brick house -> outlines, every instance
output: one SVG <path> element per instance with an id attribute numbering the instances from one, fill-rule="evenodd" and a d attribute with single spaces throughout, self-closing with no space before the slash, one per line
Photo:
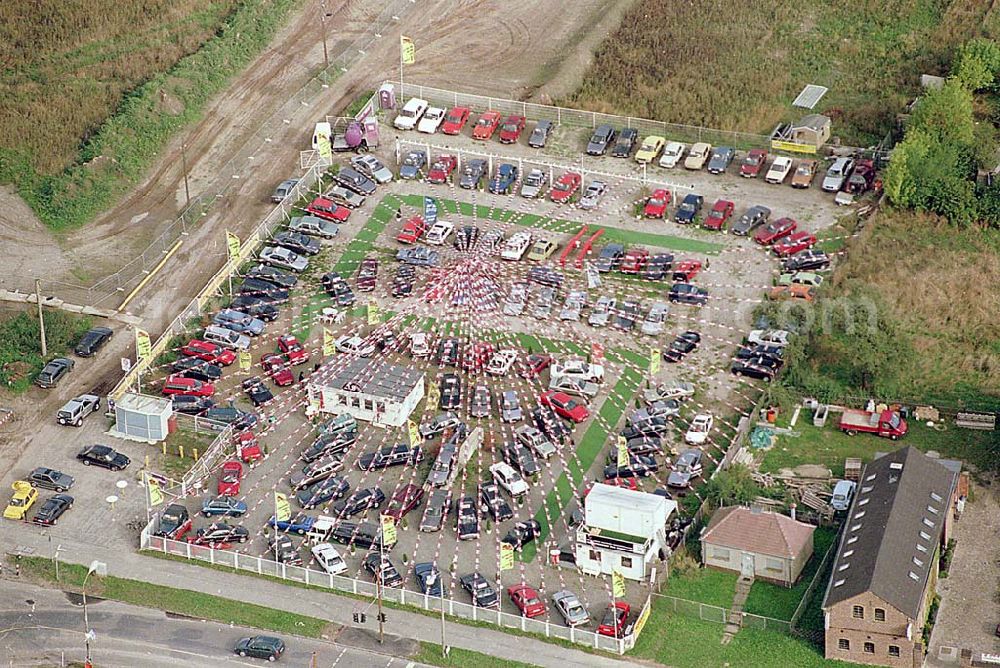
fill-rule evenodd
<path id="1" fill-rule="evenodd" d="M 766 580 L 789 587 L 795 583 L 812 554 L 814 526 L 800 522 L 782 514 L 743 507 L 725 507 L 716 511 L 701 538 L 702 561 L 705 566 L 735 571 L 745 577 Z"/>
<path id="2" fill-rule="evenodd" d="M 877 457 L 863 469 L 855 496 L 846 518 L 823 603 L 825 622 L 825 657 L 831 659 L 898 668 L 918 668 L 923 662 L 922 632 L 937 582 L 939 551 L 949 538 L 958 494 L 958 473 L 954 462 L 932 459 L 913 447 L 907 447 Z"/>

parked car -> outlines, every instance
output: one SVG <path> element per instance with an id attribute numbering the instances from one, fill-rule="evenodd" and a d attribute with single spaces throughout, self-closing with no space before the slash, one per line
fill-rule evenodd
<path id="1" fill-rule="evenodd" d="M 671 193 L 668 189 L 655 189 L 646 201 L 643 208 L 643 215 L 647 218 L 661 219 L 665 218 L 668 206 L 672 200 Z"/>
<path id="2" fill-rule="evenodd" d="M 618 601 L 608 605 L 600 623 L 597 628 L 597 634 L 618 638 L 623 637 L 626 622 L 630 611 L 630 607 L 628 603 L 623 601 Z"/>
<path id="3" fill-rule="evenodd" d="M 22 480 L 17 480 L 12 485 L 13 493 L 10 500 L 3 513 L 3 518 L 13 520 L 26 520 L 30 509 L 39 497 L 38 490 L 33 487 L 30 483 Z"/>
<path id="4" fill-rule="evenodd" d="M 639 136 L 638 130 L 634 128 L 623 128 L 619 133 L 616 141 L 611 150 L 611 156 L 619 158 L 629 158 L 638 140 Z"/>
<path id="5" fill-rule="evenodd" d="M 307 235 L 291 231 L 284 231 L 275 235 L 272 241 L 282 247 L 289 249 L 302 256 L 312 256 L 318 254 L 321 249 L 320 243 L 315 239 Z"/>
<path id="6" fill-rule="evenodd" d="M 460 584 L 472 597 L 473 605 L 477 607 L 488 608 L 500 608 L 500 600 L 494 585 L 481 574 L 477 571 L 460 577 Z"/>
<path id="7" fill-rule="evenodd" d="M 471 112 L 468 107 L 460 106 L 455 106 L 450 109 L 445 118 L 441 126 L 441 133 L 449 135 L 456 135 L 460 134 L 469 119 Z"/>
<path id="8" fill-rule="evenodd" d="M 553 288 L 557 288 L 561 286 L 563 282 L 563 276 L 560 271 L 551 267 L 543 266 L 541 267 L 532 267 L 528 272 L 526 277 L 531 282 L 546 286 Z"/>
<path id="9" fill-rule="evenodd" d="M 404 155 L 399 171 L 400 178 L 410 180 L 418 178 L 428 163 L 427 152 L 419 150 L 411 150 Z"/>
<path id="10" fill-rule="evenodd" d="M 539 120 L 528 139 L 528 145 L 533 148 L 541 148 L 545 147 L 548 138 L 553 128 L 553 121 L 545 120 Z"/>
<path id="11" fill-rule="evenodd" d="M 517 166 L 509 163 L 500 164 L 494 177 L 490 182 L 488 188 L 490 193 L 499 194 L 509 194 L 512 190 L 519 174 Z"/>
<path id="12" fill-rule="evenodd" d="M 783 156 L 776 156 L 765 176 L 765 181 L 770 184 L 781 184 L 786 180 L 792 169 L 793 161 L 791 158 Z"/>
<path id="13" fill-rule="evenodd" d="M 305 209 L 306 213 L 315 216 L 328 220 L 335 223 L 342 223 L 347 221 L 350 217 L 351 209 L 325 197 L 318 197 L 313 199 L 311 203 Z"/>
<path id="14" fill-rule="evenodd" d="M 725 229 L 726 224 L 730 219 L 734 213 L 735 206 L 733 202 L 719 198 L 714 204 L 701 225 L 706 229 L 720 231 Z"/>
<path id="15" fill-rule="evenodd" d="M 754 205 L 747 210 L 730 228 L 730 233 L 739 236 L 747 236 L 757 228 L 766 223 L 771 214 L 771 210 L 767 207 L 759 205 Z"/>
<path id="16" fill-rule="evenodd" d="M 491 110 L 482 113 L 473 128 L 472 138 L 479 140 L 490 140 L 500 125 L 502 117 L 500 112 Z"/>
<path id="17" fill-rule="evenodd" d="M 688 193 L 683 199 L 675 212 L 674 221 L 680 224 L 691 224 L 695 223 L 704 203 L 703 196 L 693 193 Z"/>
<path id="18" fill-rule="evenodd" d="M 75 362 L 71 359 L 59 357 L 53 359 L 47 363 L 39 373 L 36 379 L 35 384 L 42 388 L 48 389 L 56 386 L 75 366 Z"/>
<path id="19" fill-rule="evenodd" d="M 330 575 L 344 575 L 348 570 L 348 566 L 340 554 L 332 544 L 326 542 L 322 542 L 313 546 L 310 550 L 313 557 L 322 569 Z"/>
<path id="20" fill-rule="evenodd" d="M 75 481 L 73 477 L 60 471 L 45 467 L 37 467 L 31 472 L 27 478 L 28 483 L 35 487 L 53 490 L 57 492 L 65 492 L 72 488 Z"/>
<path id="21" fill-rule="evenodd" d="M 428 107 L 427 101 L 417 98 L 410 98 L 401 109 L 394 120 L 394 125 L 397 129 L 404 130 L 413 130 Z"/>
<path id="22" fill-rule="evenodd" d="M 265 326 L 264 322 L 247 314 L 232 308 L 224 308 L 214 315 L 212 319 L 212 323 L 241 334 L 252 336 L 258 336 L 263 333 Z"/>
<path id="23" fill-rule="evenodd" d="M 493 519 L 493 521 L 498 523 L 513 518 L 513 512 L 508 502 L 501 496 L 499 486 L 493 482 L 481 482 L 478 487 L 479 489 L 479 500 L 481 505 L 480 509 L 482 513 L 488 513 Z"/>
<path id="24" fill-rule="evenodd" d="M 689 283 L 675 283 L 671 288 L 668 294 L 668 298 L 672 302 L 702 306 L 707 303 L 709 296 L 707 290 Z"/>
<path id="25" fill-rule="evenodd" d="M 555 203 L 567 203 L 579 189 L 582 183 L 582 178 L 580 174 L 573 172 L 566 172 L 559 177 L 552 187 L 549 194 L 551 201 Z"/>
<path id="26" fill-rule="evenodd" d="M 546 606 L 539 596 L 536 590 L 524 584 L 519 584 L 508 587 L 507 592 L 511 601 L 524 617 L 531 618 L 539 617 L 545 615 L 547 611 Z"/>
<path id="27" fill-rule="evenodd" d="M 416 128 L 418 132 L 432 134 L 438 131 L 444 120 L 446 113 L 445 109 L 436 107 L 428 107 L 418 123 Z"/>
<path id="28" fill-rule="evenodd" d="M 396 522 L 400 522 L 410 512 L 416 509 L 422 502 L 424 495 L 424 490 L 415 484 L 410 483 L 397 488 L 390 499 L 382 515 L 392 518 Z"/>
<path id="29" fill-rule="evenodd" d="M 533 261 L 542 262 L 548 259 L 554 252 L 558 248 L 558 244 L 550 239 L 541 238 L 535 240 L 528 252 L 527 258 Z"/>
<path id="30" fill-rule="evenodd" d="M 770 245 L 794 232 L 797 227 L 797 222 L 790 218 L 784 217 L 773 221 L 767 225 L 758 229 L 754 236 L 754 241 L 761 245 Z"/>
<path id="31" fill-rule="evenodd" d="M 607 185 L 604 181 L 598 180 L 594 180 L 589 183 L 582 196 L 578 204 L 579 208 L 584 210 L 588 210 L 596 208 L 607 191 Z"/>
<path id="32" fill-rule="evenodd" d="M 203 500 L 201 511 L 202 515 L 206 517 L 224 516 L 235 517 L 241 517 L 245 515 L 248 509 L 246 503 L 232 496 L 223 496 L 225 495 L 212 498 L 207 498 Z"/>
<path id="33" fill-rule="evenodd" d="M 664 325 L 669 314 L 669 305 L 664 302 L 658 301 L 651 306 L 647 314 L 641 323 L 640 330 L 642 334 L 650 336 L 657 336 L 662 333 Z"/>
<path id="34" fill-rule="evenodd" d="M 563 308 L 560 312 L 559 319 L 564 320 L 579 321 L 582 310 L 586 305 L 587 293 L 584 291 L 576 290 L 571 292 L 567 295 Z"/>
<path id="35" fill-rule="evenodd" d="M 403 578 L 396 567 L 388 557 L 384 556 L 377 552 L 371 552 L 364 557 L 363 564 L 364 568 L 372 575 L 373 579 L 380 582 L 382 587 L 390 587 L 394 588 L 403 586 Z"/>
<path id="36" fill-rule="evenodd" d="M 81 427 L 85 418 L 99 410 L 100 406 L 100 400 L 99 396 L 92 394 L 82 394 L 69 401 L 58 410 L 56 416 L 58 423 L 62 425 Z"/>
<path id="37" fill-rule="evenodd" d="M 773 250 L 776 256 L 781 257 L 786 257 L 808 249 L 817 243 L 817 237 L 813 234 L 804 230 L 800 230 L 790 234 L 773 246 Z"/>
<path id="38" fill-rule="evenodd" d="M 504 121 L 500 128 L 499 139 L 501 143 L 506 144 L 516 143 L 525 127 L 526 119 L 524 116 L 516 115 L 509 115 Z"/>
<path id="39" fill-rule="evenodd" d="M 629 332 L 633 330 L 639 317 L 640 311 L 639 305 L 636 301 L 627 300 L 622 302 L 620 307 L 615 313 L 615 317 L 613 323 L 614 328 Z"/>
<path id="40" fill-rule="evenodd" d="M 816 249 L 810 249 L 798 252 L 782 260 L 782 271 L 786 272 L 823 270 L 829 267 L 831 263 L 831 259 L 824 251 Z"/>
<path id="41" fill-rule="evenodd" d="M 300 179 L 286 179 L 277 186 L 270 197 L 270 201 L 273 203 L 281 203 L 291 192 L 298 183 Z"/>
<path id="42" fill-rule="evenodd" d="M 248 657 L 265 659 L 269 661 L 275 661 L 285 652 L 285 643 L 280 639 L 275 637 L 262 635 L 256 635 L 238 640 L 234 647 L 234 653 L 242 657 Z"/>
<path id="43" fill-rule="evenodd" d="M 435 416 L 431 421 L 421 424 L 419 428 L 420 433 L 425 439 L 429 439 L 438 434 L 448 429 L 454 428 L 461 424 L 461 421 L 455 413 L 449 412 L 443 412 Z"/>
<path id="44" fill-rule="evenodd" d="M 379 487 L 369 487 L 357 490 L 350 495 L 334 504 L 332 510 L 336 517 L 343 518 L 363 513 L 371 509 L 378 508 L 387 501 L 384 493 Z"/>
<path id="45" fill-rule="evenodd" d="M 539 473 L 541 468 L 533 454 L 526 446 L 514 443 L 504 447 L 502 452 L 504 459 L 524 476 L 529 478 Z"/>
<path id="46" fill-rule="evenodd" d="M 661 136 L 652 135 L 644 138 L 639 150 L 636 152 L 635 161 L 641 164 L 647 164 L 652 163 L 663 149 L 666 142 L 665 138 Z"/>
<path id="47" fill-rule="evenodd" d="M 352 522 L 340 521 L 334 528 L 330 537 L 342 544 L 353 546 L 358 549 L 369 550 L 373 549 L 378 550 L 382 547 L 389 550 L 395 543 L 383 542 L 382 532 L 379 527 L 374 524 L 367 522 L 356 523 Z"/>
<path id="48" fill-rule="evenodd" d="M 119 453 L 109 446 L 99 445 L 91 445 L 85 447 L 77 454 L 76 458 L 82 462 L 85 466 L 96 465 L 114 471 L 120 471 L 125 469 L 130 463 L 130 459 L 126 456 Z"/>
<path id="49" fill-rule="evenodd" d="M 482 159 L 473 159 L 466 162 L 459 180 L 459 186 L 465 189 L 474 189 L 478 188 L 483 178 L 487 174 L 488 165 L 487 161 Z"/>
<path id="50" fill-rule="evenodd" d="M 664 146 L 663 151 L 658 163 L 661 167 L 674 168 L 683 156 L 687 147 L 683 143 L 677 142 L 669 142 Z"/>
<path id="51" fill-rule="evenodd" d="M 677 336 L 667 349 L 663 351 L 662 356 L 665 361 L 675 363 L 682 361 L 685 357 L 696 349 L 700 343 L 701 337 L 699 333 L 694 331 L 686 331 Z"/>
<path id="52" fill-rule="evenodd" d="M 798 188 L 800 189 L 809 188 L 815 178 L 819 164 L 817 160 L 811 159 L 800 160 L 792 176 L 790 184 L 793 188 Z"/>
<path id="53" fill-rule="evenodd" d="M 514 438 L 517 443 L 527 446 L 530 450 L 543 459 L 548 459 L 555 455 L 558 451 L 556 445 L 540 430 L 536 427 L 529 425 L 523 425 L 514 430 Z M 505 464 L 501 463 L 496 466 L 508 466 Z M 516 493 L 508 489 L 513 496 Z M 573 382 L 567 378 L 562 380 Z"/>
<path id="54" fill-rule="evenodd" d="M 703 454 L 701 450 L 695 449 L 690 449 L 683 452 L 679 455 L 667 480 L 668 487 L 681 488 L 685 488 L 690 486 L 693 479 L 701 475 L 702 471 L 702 460 Z"/>
<path id="55" fill-rule="evenodd" d="M 318 236 L 327 239 L 334 239 L 339 233 L 339 226 L 331 221 L 315 216 L 308 215 L 292 217 L 289 222 L 289 230 L 297 234 L 304 234 Z"/>
<path id="56" fill-rule="evenodd" d="M 326 504 L 331 501 L 342 498 L 349 490 L 350 486 L 347 480 L 342 476 L 330 476 L 314 483 L 300 490 L 296 495 L 296 500 L 302 508 L 308 510 Z M 342 506 L 343 502 L 333 507 L 336 512 Z M 338 518 L 347 516 L 338 512 Z"/>
<path id="57" fill-rule="evenodd" d="M 547 177 L 546 173 L 539 169 L 533 167 L 526 175 L 522 181 L 520 193 L 523 198 L 536 198 L 541 195 L 547 183 Z"/>
<path id="58" fill-rule="evenodd" d="M 684 439 L 686 443 L 693 445 L 702 445 L 708 440 L 712 428 L 714 424 L 714 417 L 710 414 L 698 414 L 693 418 L 685 435 Z"/>
<path id="59" fill-rule="evenodd" d="M 575 594 L 567 590 L 562 590 L 555 592 L 552 596 L 553 605 L 568 627 L 587 626 L 590 622 L 590 618 L 586 608 Z"/>
<path id="60" fill-rule="evenodd" d="M 841 157 L 836 159 L 828 169 L 821 185 L 822 190 L 826 192 L 838 192 L 844 184 L 850 177 L 854 170 L 855 166 L 855 162 L 852 158 L 846 157 Z"/>
<path id="61" fill-rule="evenodd" d="M 363 174 L 370 179 L 379 184 L 390 183 L 393 179 L 393 175 L 383 162 L 376 157 L 370 154 L 364 154 L 352 158 L 350 162 L 352 167 Z"/>
<path id="62" fill-rule="evenodd" d="M 688 154 L 684 161 L 684 168 L 690 170 L 699 170 L 703 168 L 708 159 L 712 149 L 710 144 L 703 142 L 699 142 L 692 145 Z"/>
<path id="63" fill-rule="evenodd" d="M 606 273 L 617 270 L 620 268 L 624 258 L 625 250 L 624 245 L 617 243 L 609 243 L 602 248 L 594 264 L 598 272 L 602 273 Z"/>
<path id="64" fill-rule="evenodd" d="M 735 158 L 735 149 L 731 147 L 716 147 L 712 152 L 708 165 L 708 171 L 713 174 L 723 174 Z"/>
<path id="65" fill-rule="evenodd" d="M 443 598 L 446 594 L 443 584 L 443 578 L 440 571 L 434 563 L 430 562 L 420 562 L 413 565 L 414 574 L 419 584 L 421 593 L 431 597 L 436 597 Z"/>
<path id="66" fill-rule="evenodd" d="M 475 497 L 469 496 L 463 496 L 455 503 L 455 527 L 458 540 L 477 540 L 480 536 L 480 521 L 478 507 Z"/>
<path id="67" fill-rule="evenodd" d="M 507 543 L 513 546 L 515 550 L 520 550 L 527 544 L 531 542 L 541 534 L 541 527 L 538 521 L 533 519 L 515 523 L 501 541 Z"/>
<path id="68" fill-rule="evenodd" d="M 523 413 L 517 392 L 513 390 L 505 390 L 501 395 L 500 407 L 501 409 L 501 421 L 507 423 L 513 423 L 520 422 L 523 418 Z"/>
<path id="69" fill-rule="evenodd" d="M 374 344 L 357 336 L 344 335 L 335 339 L 335 349 L 339 352 L 359 357 L 365 358 L 370 357 L 376 353 L 376 349 Z"/>
<path id="70" fill-rule="evenodd" d="M 74 348 L 74 353 L 80 357 L 89 357 L 95 354 L 110 340 L 113 335 L 113 329 L 106 327 L 95 327 L 90 329 L 83 335 Z"/>
<path id="71" fill-rule="evenodd" d="M 586 154 L 593 156 L 597 156 L 604 155 L 615 138 L 616 133 L 613 127 L 608 124 L 602 124 L 595 129 L 586 147 Z"/>
<path id="72" fill-rule="evenodd" d="M 450 512 L 450 505 L 451 491 L 444 489 L 433 490 L 421 520 L 419 528 L 423 532 L 434 532 L 439 531 L 442 527 L 445 516 Z"/>
<path id="73" fill-rule="evenodd" d="M 260 251 L 259 260 L 263 263 L 267 265 L 285 269 L 298 273 L 305 271 L 308 266 L 308 260 L 294 252 L 286 248 L 278 246 L 269 246 Z"/>
<path id="74" fill-rule="evenodd" d="M 427 176 L 427 181 L 432 184 L 443 184 L 448 182 L 457 165 L 457 158 L 452 155 L 440 155 L 431 166 Z"/>
<path id="75" fill-rule="evenodd" d="M 492 415 L 492 393 L 487 385 L 479 384 L 474 387 L 469 405 L 469 413 L 472 418 L 486 418 Z"/>

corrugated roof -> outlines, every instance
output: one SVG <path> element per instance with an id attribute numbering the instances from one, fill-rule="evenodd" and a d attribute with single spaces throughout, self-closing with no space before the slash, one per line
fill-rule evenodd
<path id="1" fill-rule="evenodd" d="M 787 516 L 772 512 L 757 512 L 745 507 L 726 507 L 715 512 L 703 537 L 702 542 L 755 553 L 785 558 L 793 558 L 800 554 L 805 547 L 811 544 L 815 527 L 792 519 Z"/>
<path id="2" fill-rule="evenodd" d="M 386 364 L 382 361 L 360 358 L 351 359 L 344 367 L 337 370 L 333 377 L 322 384 L 326 386 L 350 392 L 355 392 L 398 401 L 405 399 L 422 378 L 422 373 L 416 369 Z"/>
<path id="3" fill-rule="evenodd" d="M 917 617 L 950 504 L 951 496 L 958 474 L 910 445 L 877 458 L 864 467 L 844 528 L 823 604 L 824 609 L 869 591 L 911 618 Z"/>
<path id="4" fill-rule="evenodd" d="M 585 509 L 596 502 L 607 506 L 635 509 L 652 513 L 657 511 L 662 507 L 666 507 L 666 517 L 677 508 L 677 502 L 662 496 L 645 492 L 631 490 L 601 483 L 593 485 L 585 500 Z"/>

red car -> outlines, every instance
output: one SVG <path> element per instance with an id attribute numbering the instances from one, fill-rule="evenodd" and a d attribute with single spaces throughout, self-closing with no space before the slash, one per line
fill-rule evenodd
<path id="1" fill-rule="evenodd" d="M 778 219 L 759 229 L 754 236 L 754 241 L 759 244 L 764 245 L 770 245 L 782 238 L 789 235 L 797 229 L 797 223 L 793 219 L 785 217 Z"/>
<path id="2" fill-rule="evenodd" d="M 724 229 L 726 224 L 733 214 L 735 209 L 735 204 L 731 201 L 720 199 L 715 202 L 703 223 L 703 227 L 706 229 L 719 231 Z"/>
<path id="3" fill-rule="evenodd" d="M 466 347 L 460 365 L 462 369 L 468 372 L 480 372 L 487 366 L 495 351 L 494 347 L 491 343 L 477 342 L 470 346 Z"/>
<path id="4" fill-rule="evenodd" d="M 351 212 L 347 207 L 341 206 L 326 198 L 322 197 L 316 197 L 306 209 L 307 212 L 318 217 L 335 222 L 340 223 L 347 221 Z"/>
<path id="5" fill-rule="evenodd" d="M 202 397 L 209 397 L 214 395 L 215 390 L 212 384 L 174 374 L 167 377 L 162 390 L 163 395 L 180 395 Z"/>
<path id="6" fill-rule="evenodd" d="M 424 218 L 418 214 L 405 221 L 401 230 L 396 239 L 399 242 L 405 244 L 411 244 L 422 238 L 426 234 L 428 227 Z"/>
<path id="7" fill-rule="evenodd" d="M 470 116 L 470 108 L 457 106 L 451 109 L 446 116 L 441 128 L 442 133 L 450 135 L 456 135 L 460 134 Z"/>
<path id="8" fill-rule="evenodd" d="M 617 601 L 613 605 L 609 605 L 606 610 L 600 624 L 597 628 L 597 633 L 602 635 L 619 638 L 624 636 L 624 629 L 630 610 L 629 604 L 623 601 Z"/>
<path id="9" fill-rule="evenodd" d="M 500 124 L 502 116 L 499 111 L 487 111 L 482 114 L 477 121 L 474 127 L 472 135 L 473 139 L 484 140 L 490 140 Z"/>
<path id="10" fill-rule="evenodd" d="M 673 280 L 676 281 L 690 282 L 696 277 L 702 267 L 701 261 L 697 260 L 682 260 L 673 267 Z"/>
<path id="11" fill-rule="evenodd" d="M 524 584 L 509 587 L 507 592 L 510 599 L 520 611 L 523 617 L 533 618 L 545 615 L 547 611 L 544 603 L 540 598 L 536 590 Z"/>
<path id="12" fill-rule="evenodd" d="M 243 476 L 243 468 L 239 461 L 226 461 L 222 466 L 217 488 L 217 494 L 221 496 L 238 496 L 240 492 L 241 481 Z"/>
<path id="13" fill-rule="evenodd" d="M 550 198 L 553 203 L 566 203 L 577 191 L 580 188 L 582 181 L 581 175 L 573 172 L 566 172 L 557 180 L 550 191 Z"/>
<path id="14" fill-rule="evenodd" d="M 185 356 L 197 358 L 211 363 L 226 366 L 233 364 L 236 359 L 236 355 L 235 351 L 220 346 L 216 344 L 200 340 L 191 340 L 180 350 Z"/>
<path id="15" fill-rule="evenodd" d="M 644 216 L 648 218 L 656 218 L 661 219 L 665 217 L 668 205 L 672 202 L 671 191 L 664 189 L 656 189 L 647 200 L 644 209 Z"/>
<path id="16" fill-rule="evenodd" d="M 287 358 L 290 364 L 295 365 L 306 363 L 310 356 L 309 351 L 305 349 L 295 336 L 289 335 L 285 335 L 278 338 L 277 343 L 279 349 Z"/>
<path id="17" fill-rule="evenodd" d="M 636 247 L 628 250 L 624 257 L 619 271 L 624 274 L 638 274 L 649 264 L 650 252 L 647 248 Z"/>
<path id="18" fill-rule="evenodd" d="M 504 122 L 500 130 L 499 138 L 501 143 L 508 144 L 516 143 L 525 127 L 526 119 L 524 116 L 510 115 Z"/>
<path id="19" fill-rule="evenodd" d="M 431 167 L 427 179 L 429 183 L 436 184 L 445 184 L 457 165 L 457 157 L 449 155 L 443 155 L 438 157 Z"/>
<path id="20" fill-rule="evenodd" d="M 802 230 L 793 233 L 774 245 L 773 249 L 776 255 L 783 257 L 791 255 L 810 248 L 817 242 L 816 236 L 806 231 Z"/>
<path id="21" fill-rule="evenodd" d="M 762 149 L 751 149 L 744 159 L 740 167 L 740 175 L 747 178 L 756 178 L 760 173 L 767 160 L 768 152 Z"/>
<path id="22" fill-rule="evenodd" d="M 386 507 L 382 514 L 391 517 L 397 522 L 401 521 L 404 516 L 419 506 L 423 500 L 424 494 L 424 490 L 420 487 L 414 484 L 407 484 L 395 492 Z"/>
<path id="23" fill-rule="evenodd" d="M 519 374 L 524 378 L 529 379 L 538 377 L 542 371 L 549 367 L 552 363 L 553 359 L 551 355 L 545 354 L 530 354 L 520 363 Z"/>
<path id="24" fill-rule="evenodd" d="M 540 394 L 540 403 L 545 406 L 551 406 L 559 417 L 571 420 L 575 423 L 580 423 L 586 420 L 589 416 L 589 411 L 586 406 L 578 402 L 572 397 L 566 393 L 550 391 Z"/>
<path id="25" fill-rule="evenodd" d="M 288 363 L 285 358 L 277 354 L 268 354 L 262 358 L 261 363 L 262 368 L 267 375 L 271 378 L 274 383 L 280 387 L 289 386 L 293 384 L 295 379 L 294 375 L 289 368 Z"/>
<path id="26" fill-rule="evenodd" d="M 262 458 L 263 453 L 259 443 L 254 433 L 248 430 L 236 435 L 233 440 L 239 458 L 245 463 L 250 464 Z"/>

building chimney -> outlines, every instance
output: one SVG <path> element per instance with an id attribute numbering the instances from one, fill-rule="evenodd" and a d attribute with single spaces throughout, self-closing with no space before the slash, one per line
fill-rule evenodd
<path id="1" fill-rule="evenodd" d="M 797 520 L 796 519 L 796 504 L 791 502 L 790 507 L 790 516 L 793 521 Z"/>

